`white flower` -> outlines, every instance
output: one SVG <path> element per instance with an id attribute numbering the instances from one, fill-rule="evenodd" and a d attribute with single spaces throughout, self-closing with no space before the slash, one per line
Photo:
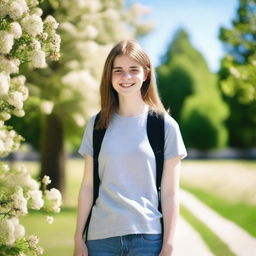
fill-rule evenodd
<path id="1" fill-rule="evenodd" d="M 18 1 L 13 1 L 15 2 L 12 2 L 9 9 L 8 8 L 8 12 L 10 16 L 13 20 L 15 20 L 19 19 L 22 15 L 24 11 L 23 10 L 22 6 L 18 3 L 16 2 Z"/>
<path id="2" fill-rule="evenodd" d="M 4 156 L 5 154 L 6 148 L 5 150 L 5 145 L 2 139 L 0 139 L 0 156 Z"/>
<path id="3" fill-rule="evenodd" d="M 13 138 L 9 137 L 7 137 L 5 141 L 5 149 L 8 149 L 6 150 L 11 151 L 14 144 Z"/>
<path id="4" fill-rule="evenodd" d="M 46 220 L 48 224 L 52 224 L 54 220 L 55 219 L 51 216 L 47 216 L 46 219 Z"/>
<path id="5" fill-rule="evenodd" d="M 42 247 L 39 247 L 35 248 L 36 255 L 43 255 L 44 249 Z"/>
<path id="6" fill-rule="evenodd" d="M 46 63 L 45 59 L 46 55 L 45 57 L 45 52 L 40 50 L 35 50 L 33 51 L 32 52 L 31 59 L 32 65 L 36 68 L 43 68 L 47 66 Z"/>
<path id="7" fill-rule="evenodd" d="M 36 248 L 38 243 L 39 243 L 39 238 L 37 236 L 33 235 L 32 235 L 28 237 L 27 240 L 28 244 L 30 248 L 34 248 L 35 249 Z"/>
<path id="8" fill-rule="evenodd" d="M 5 219 L 7 218 L 0 220 L 0 244 L 9 245 L 10 245 L 14 244 L 15 240 L 14 231 L 15 233 L 15 227 L 13 223 L 10 219 Z"/>
<path id="9" fill-rule="evenodd" d="M 18 73 L 19 69 L 20 61 L 17 59 L 11 58 L 13 59 L 8 59 L 3 56 L 0 55 L 0 70 L 4 70 L 3 71 L 8 74 L 14 73 Z"/>
<path id="10" fill-rule="evenodd" d="M 24 86 L 26 79 L 26 77 L 22 75 L 18 75 L 20 76 L 13 77 L 11 80 L 11 88 L 16 89 L 20 88 L 20 87 Z"/>
<path id="11" fill-rule="evenodd" d="M 17 187 L 17 188 L 14 194 L 12 194 L 11 198 L 13 201 L 12 203 L 13 207 L 11 207 L 19 213 L 23 215 L 27 214 L 28 213 L 27 208 L 27 200 L 24 198 L 23 193 L 23 189 L 21 187 Z"/>
<path id="12" fill-rule="evenodd" d="M 79 127 L 83 127 L 85 124 L 85 120 L 83 116 L 77 113 L 76 112 L 73 116 L 73 118 L 76 123 Z"/>
<path id="13" fill-rule="evenodd" d="M 19 117 L 23 117 L 25 115 L 25 111 L 22 109 L 17 109 L 17 108 L 12 111 L 12 112 L 15 116 Z"/>
<path id="14" fill-rule="evenodd" d="M 15 91 L 9 93 L 7 98 L 6 99 L 8 103 L 14 106 L 19 109 L 22 109 L 23 107 L 23 94 L 21 92 Z"/>
<path id="15" fill-rule="evenodd" d="M 44 203 L 43 199 L 42 198 L 42 191 L 38 190 L 30 190 L 28 193 L 29 198 L 28 203 L 29 208 L 33 209 L 38 210 L 43 207 Z"/>
<path id="16" fill-rule="evenodd" d="M 13 34 L 14 38 L 17 39 L 21 37 L 22 35 L 22 30 L 20 24 L 17 22 L 12 22 L 10 25 L 10 33 Z"/>
<path id="17" fill-rule="evenodd" d="M 22 224 L 17 223 L 15 226 L 14 237 L 15 235 L 15 240 L 17 240 L 23 237 L 24 237 L 25 233 L 25 229 L 24 226 L 20 225 Z"/>
<path id="18" fill-rule="evenodd" d="M 22 100 L 24 101 L 28 98 L 29 92 L 27 87 L 25 86 L 21 86 L 18 88 L 19 92 L 21 92 L 23 97 Z"/>
<path id="19" fill-rule="evenodd" d="M 24 12 L 28 11 L 28 7 L 26 1 L 27 0 L 16 0 L 21 7 L 23 11 Z"/>
<path id="20" fill-rule="evenodd" d="M 47 115 L 51 114 L 54 106 L 54 103 L 50 101 L 43 101 L 40 106 L 40 108 L 42 112 L 43 113 Z"/>
<path id="21" fill-rule="evenodd" d="M 51 182 L 50 177 L 46 175 L 45 175 L 42 180 L 42 181 L 46 186 L 50 184 Z"/>
<path id="22" fill-rule="evenodd" d="M 48 38 L 48 34 L 45 32 L 44 32 L 40 34 L 40 38 L 43 40 L 46 40 Z"/>
<path id="23" fill-rule="evenodd" d="M 13 34 L 6 32 L 8 31 L 0 30 L 0 53 L 4 54 L 8 54 L 11 50 L 14 43 L 14 38 Z"/>
<path id="24" fill-rule="evenodd" d="M 104 12 L 106 13 L 104 13 L 106 17 L 112 20 L 119 20 L 120 15 L 115 9 L 111 8 L 108 9 Z"/>
<path id="25" fill-rule="evenodd" d="M 34 14 L 38 16 L 42 16 L 43 12 L 41 8 L 35 7 L 37 8 L 33 9 L 32 14 Z"/>
<path id="26" fill-rule="evenodd" d="M 13 172 L 13 174 L 8 181 L 9 184 L 13 186 L 18 185 L 27 188 L 31 190 L 37 190 L 39 189 L 39 185 L 37 181 L 36 180 L 32 178 L 27 169 L 25 166 L 19 166 L 19 168 L 15 171 L 17 172 Z"/>
<path id="27" fill-rule="evenodd" d="M 60 35 L 56 34 L 53 34 L 51 40 L 50 48 L 54 51 L 58 52 L 60 51 L 60 47 L 61 39 Z"/>
<path id="28" fill-rule="evenodd" d="M 98 30 L 93 26 L 92 25 L 88 25 L 86 28 L 85 32 L 87 36 L 91 39 L 92 39 L 96 38 L 98 34 Z"/>
<path id="29" fill-rule="evenodd" d="M 0 118 L 5 121 L 10 119 L 11 117 L 11 115 L 9 113 L 3 112 L 1 113 L 0 114 Z"/>
<path id="30" fill-rule="evenodd" d="M 5 95 L 7 95 L 9 91 L 9 82 L 10 78 L 9 75 L 5 74 L 7 73 L 1 72 L 0 75 L 0 96 Z"/>
<path id="31" fill-rule="evenodd" d="M 41 50 L 41 45 L 39 41 L 35 39 L 33 39 L 31 44 L 30 45 L 33 50 Z"/>
<path id="32" fill-rule="evenodd" d="M 46 210 L 56 212 L 60 212 L 60 207 L 62 203 L 62 198 L 61 194 L 58 189 L 53 188 L 49 191 L 50 190 L 46 190 L 45 195 L 45 202 Z"/>
<path id="33" fill-rule="evenodd" d="M 49 15 L 48 15 L 44 21 L 45 24 L 49 26 L 51 30 L 55 30 L 57 29 L 59 25 L 53 16 Z"/>
<path id="34" fill-rule="evenodd" d="M 43 32 L 43 23 L 41 17 L 35 14 L 30 15 L 32 16 L 26 16 L 26 17 L 22 19 L 21 24 L 25 32 L 26 31 L 29 35 L 34 36 L 35 36 Z"/>

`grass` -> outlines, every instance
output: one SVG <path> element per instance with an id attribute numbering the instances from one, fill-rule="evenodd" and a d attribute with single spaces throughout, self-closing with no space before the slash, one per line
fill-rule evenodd
<path id="1" fill-rule="evenodd" d="M 76 210 L 71 208 L 64 208 L 61 213 L 55 215 L 53 224 L 46 224 L 46 215 L 40 212 L 33 212 L 27 216 L 22 218 L 20 222 L 25 226 L 26 230 L 26 235 L 28 236 L 33 234 L 38 236 L 40 239 L 40 244 L 44 249 L 44 256 L 54 256 L 52 255 L 60 256 L 68 256 L 72 255 L 73 251 L 73 236 L 75 228 L 76 219 Z"/>
<path id="2" fill-rule="evenodd" d="M 237 256 L 232 252 L 231 252 L 227 245 L 217 236 L 202 222 L 183 206 L 181 205 L 180 210 L 181 208 L 181 215 L 190 223 L 193 228 L 199 232 L 201 237 L 205 242 L 214 255 Z"/>
<path id="3" fill-rule="evenodd" d="M 25 225 L 27 236 L 34 234 L 40 238 L 40 244 L 45 250 L 44 256 L 51 256 L 55 255 L 68 256 L 72 255 L 73 247 L 73 237 L 76 221 L 76 210 L 77 198 L 83 173 L 83 159 L 71 159 L 67 161 L 66 172 L 66 196 L 61 213 L 54 215 L 55 220 L 54 223 L 50 225 L 45 222 L 46 215 L 36 211 L 21 219 L 21 223 Z M 216 197 L 214 193 L 208 193 L 192 187 L 186 181 L 186 185 L 181 185 L 186 189 L 194 194 L 211 207 L 227 218 L 232 220 L 240 225 L 254 236 L 256 235 L 255 219 L 256 206 L 253 207 L 246 204 L 242 205 L 233 205 L 225 201 L 221 198 Z M 201 234 L 203 238 L 211 249 L 217 255 L 223 255 L 228 256 L 233 254 L 218 253 L 218 250 L 227 250 L 221 241 L 215 238 L 211 231 L 203 226 L 203 224 L 190 213 L 186 209 L 182 209 L 181 213 Z M 186 169 L 189 169 L 198 167 L 203 168 L 203 167 L 207 168 L 207 162 L 213 168 L 227 167 L 231 163 L 242 171 L 245 166 L 253 170 L 255 166 L 255 163 L 240 161 L 193 161 L 187 160 L 183 162 Z M 18 165 L 25 164 L 34 176 L 37 175 L 39 168 L 39 163 L 32 162 L 18 163 Z"/>
<path id="4" fill-rule="evenodd" d="M 224 217 L 234 222 L 250 233 L 252 236 L 256 237 L 256 225 L 254 225 L 256 222 L 256 206 L 246 204 L 242 203 L 233 203 L 209 193 L 199 188 L 194 187 L 186 185 L 182 185 L 181 187 L 186 190 L 193 194 L 203 202 Z"/>

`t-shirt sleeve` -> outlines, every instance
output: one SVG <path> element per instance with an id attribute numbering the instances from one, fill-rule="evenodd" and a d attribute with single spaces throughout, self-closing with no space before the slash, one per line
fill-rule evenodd
<path id="1" fill-rule="evenodd" d="M 178 124 L 169 114 L 165 114 L 165 141 L 164 156 L 165 160 L 178 156 L 181 156 L 181 160 L 187 156 L 187 153 Z"/>
<path id="2" fill-rule="evenodd" d="M 86 155 L 93 156 L 93 131 L 94 123 L 96 116 L 96 115 L 90 118 L 85 129 L 82 140 L 80 147 L 78 151 L 84 158 Z"/>

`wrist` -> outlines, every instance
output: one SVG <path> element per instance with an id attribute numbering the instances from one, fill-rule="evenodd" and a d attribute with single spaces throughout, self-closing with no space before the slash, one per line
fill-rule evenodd
<path id="1" fill-rule="evenodd" d="M 80 232 L 76 232 L 74 236 L 74 240 L 76 241 L 83 240 L 83 234 Z"/>

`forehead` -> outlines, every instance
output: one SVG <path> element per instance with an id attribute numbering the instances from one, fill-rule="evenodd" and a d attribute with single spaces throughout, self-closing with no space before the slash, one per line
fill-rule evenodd
<path id="1" fill-rule="evenodd" d="M 126 67 L 135 66 L 142 67 L 138 62 L 129 56 L 127 55 L 119 55 L 121 56 L 116 56 L 114 60 L 113 67 Z"/>

